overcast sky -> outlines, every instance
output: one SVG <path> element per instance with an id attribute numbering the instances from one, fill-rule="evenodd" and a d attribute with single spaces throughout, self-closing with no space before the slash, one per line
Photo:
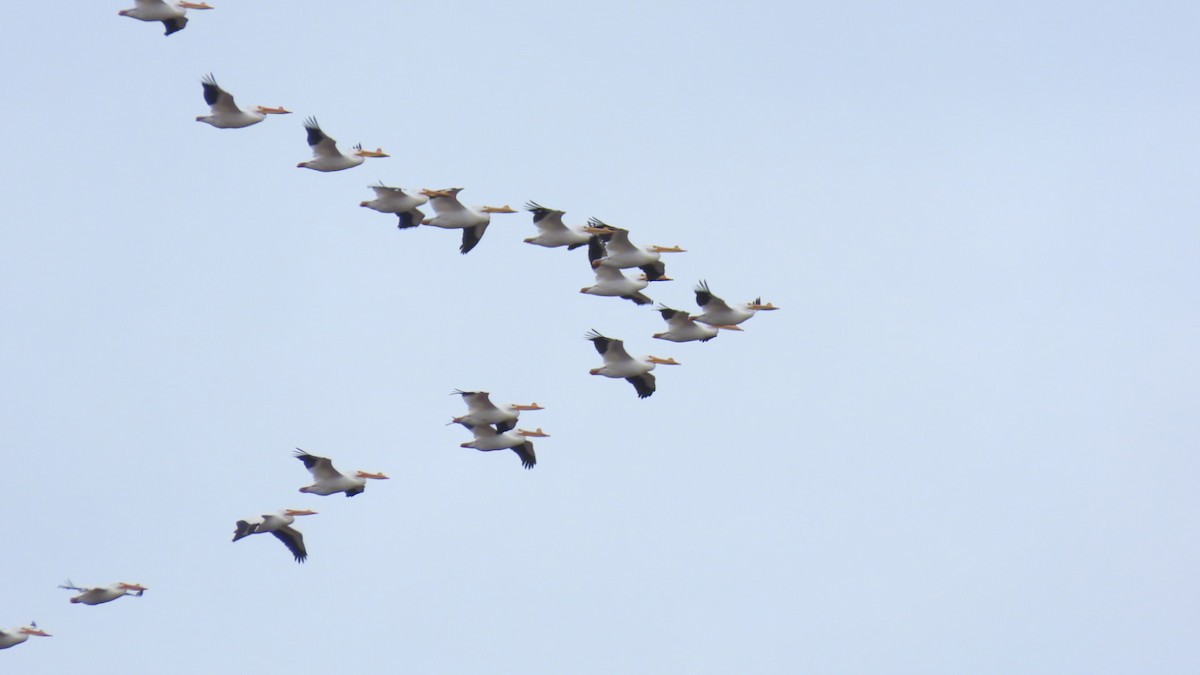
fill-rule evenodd
<path id="1" fill-rule="evenodd" d="M 271 673 L 820 673 L 1195 673 L 1200 665 L 1200 544 L 1196 530 L 1200 384 L 1200 97 L 1196 92 L 1200 11 L 1193 2 L 778 2 L 422 3 L 216 0 L 179 34 L 117 15 L 125 0 L 33 13 L 30 3 L 0 3 L 0 55 L 5 63 L 0 262 L 0 459 L 3 463 L 0 629 L 35 621 L 52 634 L 0 653 L 0 672 L 26 675 Z M 462 257 L 455 231 L 395 229 L 395 218 L 357 207 L 376 180 L 407 188 L 462 186 L 464 203 L 520 206 L 528 200 L 629 228 L 636 243 L 682 246 L 651 298 L 690 311 L 699 279 L 728 301 L 769 300 L 781 307 L 705 344 L 652 340 L 665 324 L 653 310 L 577 292 L 593 280 L 583 252 L 529 247 L 530 215 L 497 215 L 479 247 Z M 489 389 L 497 402 L 540 402 L 521 424 L 545 428 L 533 471 L 512 455 L 458 448 L 470 434 L 445 422 L 465 409 L 452 389 Z M 674 357 L 684 365 L 657 369 L 659 392 L 641 401 L 627 383 L 587 375 L 601 360 L 583 336 L 591 328 L 625 341 L 631 353 Z M 293 447 L 394 477 L 351 499 L 298 494 L 310 481 Z M 201 78 L 210 71 L 243 107 L 280 104 L 297 113 L 236 131 L 202 125 Z M 310 114 L 344 147 L 357 142 L 393 155 L 332 175 L 294 168 L 310 157 L 301 120 Z M 320 511 L 299 521 L 311 558 L 299 566 L 272 536 L 229 542 L 237 519 L 287 507 Z M 95 607 L 68 604 L 67 577 L 81 585 L 142 582 L 148 593 Z"/>

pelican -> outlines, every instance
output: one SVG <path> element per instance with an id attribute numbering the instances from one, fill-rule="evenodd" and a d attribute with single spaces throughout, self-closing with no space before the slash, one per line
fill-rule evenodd
<path id="1" fill-rule="evenodd" d="M 717 328 L 697 323 L 685 312 L 660 305 L 657 309 L 661 314 L 668 326 L 668 331 L 652 334 L 654 338 L 677 342 L 685 342 L 694 341 L 707 342 L 718 334 Z M 742 330 L 736 327 L 726 327 L 736 330 Z"/>
<path id="2" fill-rule="evenodd" d="M 500 432 L 488 424 L 477 425 L 466 422 L 458 422 L 474 433 L 474 440 L 459 445 L 464 448 L 472 448 L 482 451 L 491 451 L 507 449 L 512 449 L 520 459 L 525 469 L 532 469 L 536 464 L 536 458 L 532 442 L 527 439 L 531 437 L 549 437 L 539 427 L 534 431 L 523 430 L 519 429 L 508 431 Z"/>
<path id="3" fill-rule="evenodd" d="M 190 9 L 201 10 L 214 9 L 205 2 L 196 3 L 184 1 L 180 1 L 169 4 L 163 0 L 135 0 L 135 8 L 118 11 L 119 15 L 150 22 L 162 22 L 166 30 L 164 35 L 170 35 L 183 29 L 187 25 L 186 10 Z"/>
<path id="4" fill-rule="evenodd" d="M 211 72 L 202 81 L 203 92 L 205 101 L 210 107 L 211 114 L 196 116 L 196 121 L 206 123 L 217 128 L 225 129 L 246 127 L 260 122 L 270 114 L 291 114 L 291 112 L 281 107 L 273 107 L 258 106 L 252 111 L 248 111 L 238 108 L 232 95 L 220 88 Z"/>
<path id="5" fill-rule="evenodd" d="M 550 248 L 566 246 L 569 251 L 587 244 L 592 235 L 579 228 L 567 227 L 561 219 L 565 212 L 561 210 L 547 208 L 531 201 L 525 205 L 526 210 L 533 214 L 533 223 L 539 231 L 538 236 L 525 238 L 523 242 Z"/>
<path id="6" fill-rule="evenodd" d="M 590 375 L 601 375 L 612 378 L 623 378 L 634 386 L 639 398 L 647 398 L 656 391 L 655 378 L 650 372 L 658 365 L 680 365 L 672 358 L 664 359 L 653 356 L 638 358 L 631 357 L 624 348 L 622 340 L 605 337 L 593 329 L 586 336 L 594 345 L 603 358 L 604 366 L 589 370 Z"/>
<path id="7" fill-rule="evenodd" d="M 285 509 L 270 514 L 266 514 L 256 517 L 237 521 L 233 541 L 235 542 L 249 535 L 269 532 L 283 543 L 293 555 L 298 563 L 303 563 L 307 557 L 302 534 L 297 530 L 290 527 L 296 516 L 315 515 L 315 511 L 304 509 Z"/>
<path id="8" fill-rule="evenodd" d="M 463 229 L 460 252 L 465 255 L 478 244 L 490 222 L 490 213 L 516 213 L 516 210 L 507 205 L 501 207 L 485 206 L 473 207 L 465 206 L 458 201 L 457 194 L 464 189 L 458 187 L 440 190 L 423 190 L 422 194 L 430 198 L 430 203 L 436 215 L 432 218 L 421 220 L 422 224 L 448 229 Z"/>
<path id="9" fill-rule="evenodd" d="M 79 591 L 81 593 L 69 599 L 71 603 L 82 603 L 88 605 L 95 605 L 109 602 L 127 595 L 141 597 L 146 589 L 143 585 L 120 582 L 105 586 L 88 588 L 76 587 L 69 579 L 64 586 L 60 584 L 59 588 L 69 590 Z"/>
<path id="10" fill-rule="evenodd" d="M 603 246 L 598 249 L 595 243 L 589 244 L 589 257 L 593 267 L 608 266 L 622 269 L 636 267 L 642 269 L 649 281 L 666 281 L 671 280 L 665 276 L 665 264 L 660 261 L 661 253 L 678 252 L 686 252 L 678 246 L 667 247 L 656 245 L 645 247 L 639 247 L 630 242 L 628 230 L 612 226 L 592 217 L 584 231 L 603 237 Z"/>
<path id="11" fill-rule="evenodd" d="M 512 404 L 497 406 L 490 401 L 489 392 L 455 390 L 451 395 L 460 395 L 469 408 L 467 414 L 453 419 L 451 423 L 469 424 L 473 426 L 490 425 L 495 425 L 498 432 L 506 432 L 514 428 L 520 412 L 525 411 L 543 410 L 544 408 L 535 402 L 528 404 Z"/>
<path id="12" fill-rule="evenodd" d="M 382 182 L 378 185 L 367 186 L 376 193 L 376 199 L 369 201 L 361 201 L 359 206 L 369 208 L 379 212 L 396 214 L 399 219 L 398 228 L 403 229 L 415 227 L 425 218 L 424 214 L 418 207 L 428 202 L 429 198 L 426 194 L 406 192 L 403 188 L 385 186 Z"/>
<path id="13" fill-rule="evenodd" d="M 315 481 L 313 485 L 299 488 L 299 492 L 326 496 L 343 491 L 348 498 L 364 492 L 366 479 L 387 480 L 387 476 L 381 473 L 372 473 L 359 470 L 354 476 L 346 476 L 335 469 L 329 459 L 312 455 L 298 448 L 295 457 L 301 461 L 314 477 Z"/>
<path id="14" fill-rule="evenodd" d="M 390 157 L 379 148 L 374 151 L 363 150 L 361 144 L 355 145 L 351 154 L 343 154 L 336 148 L 336 141 L 325 134 L 320 128 L 316 119 L 311 117 L 305 121 L 304 127 L 307 132 L 307 143 L 312 148 L 314 159 L 310 161 L 297 163 L 297 168 L 307 168 L 323 172 L 329 172 L 338 171 L 355 167 L 363 163 L 367 157 Z"/>
<path id="15" fill-rule="evenodd" d="M 36 622 L 32 622 L 27 626 L 6 630 L 0 630 L 0 649 L 5 649 L 25 642 L 29 636 L 36 636 L 49 637 L 51 635 L 38 628 Z"/>
<path id="16" fill-rule="evenodd" d="M 720 327 L 727 327 L 735 326 L 749 319 L 758 311 L 771 311 L 779 309 L 770 303 L 762 303 L 760 297 L 751 302 L 743 303 L 736 307 L 731 307 L 722 299 L 712 294 L 706 282 L 702 280 L 695 289 L 696 302 L 704 311 L 700 314 L 692 317 L 694 320 Z"/>
<path id="17" fill-rule="evenodd" d="M 647 276 L 642 273 L 636 280 L 625 277 L 621 270 L 615 267 L 599 266 L 594 269 L 596 282 L 593 286 L 581 288 L 579 292 L 599 296 L 618 297 L 632 301 L 639 306 L 649 304 L 652 300 L 640 292 L 648 285 Z"/>

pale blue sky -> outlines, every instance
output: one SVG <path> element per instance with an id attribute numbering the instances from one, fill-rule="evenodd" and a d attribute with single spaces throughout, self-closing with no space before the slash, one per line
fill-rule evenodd
<path id="1" fill-rule="evenodd" d="M 117 0 L 50 17 L 17 2 L 0 5 L 0 54 L 7 64 L 0 262 L 0 405 L 5 481 L 0 628 L 36 620 L 53 635 L 0 653 L 0 672 L 50 675 L 106 668 L 128 673 L 811 673 L 1195 673 L 1200 664 L 1199 510 L 1200 300 L 1198 10 L 1192 3 L 617 3 L 218 2 L 175 35 L 117 15 Z M 652 341 L 661 318 L 626 302 L 578 294 L 592 279 L 582 253 L 528 247 L 529 215 L 497 216 L 479 248 L 461 257 L 456 232 L 394 229 L 395 218 L 357 207 L 376 180 L 407 187 L 463 186 L 465 203 L 542 204 L 630 228 L 635 242 L 683 245 L 651 297 L 690 310 L 696 280 L 732 301 L 762 296 L 783 308 L 704 345 Z M 521 420 L 547 430 L 531 472 L 509 454 L 465 451 L 454 388 L 491 390 L 498 401 L 538 401 L 548 408 Z M 659 369 L 659 392 L 641 402 L 627 383 L 587 376 L 600 359 L 582 335 L 592 328 L 685 365 Z M 309 476 L 289 454 L 298 445 L 343 467 L 392 474 L 352 500 L 299 495 Z M 335 175 L 295 169 L 310 156 L 300 122 L 311 114 L 341 143 L 380 146 L 393 155 Z M 235 519 L 286 506 L 321 511 L 300 521 L 311 559 L 301 567 L 269 536 L 230 544 Z M 209 72 L 244 105 L 284 105 L 298 114 L 227 132 L 202 125 L 201 76 Z M 68 577 L 82 585 L 141 581 L 147 595 L 96 607 L 73 605 L 56 585 Z"/>

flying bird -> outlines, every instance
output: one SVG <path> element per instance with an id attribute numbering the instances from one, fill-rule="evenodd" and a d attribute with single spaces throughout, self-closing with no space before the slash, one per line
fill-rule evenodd
<path id="1" fill-rule="evenodd" d="M 650 372 L 658 365 L 680 365 L 672 358 L 664 359 L 654 356 L 635 358 L 629 355 L 625 349 L 622 340 L 605 337 L 593 329 L 586 336 L 594 345 L 603 358 L 604 366 L 589 370 L 590 375 L 601 375 L 612 378 L 621 378 L 631 383 L 637 392 L 639 398 L 646 398 L 652 395 L 656 389 L 655 376 Z"/>
<path id="2" fill-rule="evenodd" d="M 85 588 L 75 586 L 69 579 L 64 586 L 60 584 L 59 588 L 69 590 L 79 591 L 80 593 L 70 599 L 70 603 L 80 603 L 88 605 L 102 604 L 129 595 L 141 597 L 146 589 L 143 585 L 120 582 L 105 586 Z"/>
<path id="3" fill-rule="evenodd" d="M 719 332 L 716 327 L 700 324 L 691 318 L 688 313 L 660 305 L 657 309 L 668 325 L 668 331 L 652 334 L 654 338 L 677 342 L 686 342 L 695 341 L 706 342 L 714 338 Z M 732 326 L 726 327 L 736 330 L 742 329 Z"/>
<path id="4" fill-rule="evenodd" d="M 619 268 L 606 266 L 596 266 L 594 270 L 596 281 L 594 285 L 580 289 L 580 293 L 589 294 L 599 296 L 618 297 L 632 301 L 639 306 L 649 304 L 653 301 L 640 292 L 648 285 L 646 274 L 642 274 L 636 279 L 626 278 Z"/>
<path id="5" fill-rule="evenodd" d="M 629 239 L 628 230 L 611 226 L 595 218 L 591 218 L 587 227 L 583 228 L 586 232 L 601 236 L 603 240 L 603 244 L 589 242 L 589 258 L 593 267 L 606 266 L 622 269 L 636 267 L 643 271 L 649 281 L 666 281 L 671 280 L 665 276 L 665 265 L 660 259 L 662 253 L 677 252 L 686 252 L 678 246 L 667 247 L 656 245 L 645 247 L 636 246 Z"/>
<path id="6" fill-rule="evenodd" d="M 513 450 L 520 459 L 524 468 L 531 469 L 536 465 L 536 458 L 532 441 L 528 441 L 528 437 L 549 437 L 539 428 L 533 431 L 519 429 L 501 432 L 487 424 L 476 425 L 465 422 L 458 422 L 474 433 L 474 440 L 460 444 L 460 447 L 476 449 L 482 451 L 491 451 L 507 449 Z"/>
<path id="7" fill-rule="evenodd" d="M 304 126 L 307 132 L 307 143 L 312 148 L 314 160 L 297 163 L 297 168 L 306 168 L 324 172 L 340 171 L 358 166 L 364 162 L 366 157 L 389 157 L 378 148 L 374 151 L 364 150 L 360 144 L 354 146 L 351 154 L 344 154 L 337 149 L 335 140 L 326 135 L 321 129 L 316 119 L 311 117 L 305 121 Z"/>
<path id="8" fill-rule="evenodd" d="M 526 210 L 533 214 L 533 223 L 539 232 L 537 236 L 525 238 L 523 242 L 549 248 L 553 248 L 566 246 L 570 250 L 586 245 L 592 235 L 584 231 L 582 227 L 577 228 L 566 226 L 561 219 L 565 212 L 561 210 L 548 208 L 531 201 L 525 205 Z"/>
<path id="9" fill-rule="evenodd" d="M 384 213 L 396 214 L 399 220 L 398 229 L 404 229 L 418 226 L 425 217 L 423 212 L 418 207 L 428 202 L 430 197 L 419 192 L 413 193 L 406 191 L 402 188 L 385 186 L 382 182 L 378 185 L 367 186 L 377 194 L 374 200 L 360 202 L 360 206 Z"/>
<path id="10" fill-rule="evenodd" d="M 362 471 L 357 471 L 354 476 L 347 476 L 337 471 L 328 458 L 315 456 L 297 448 L 295 457 L 300 460 L 313 476 L 315 481 L 312 485 L 300 488 L 299 492 L 326 496 L 344 491 L 346 497 L 351 497 L 364 492 L 366 479 L 387 480 L 387 476 L 381 473 L 374 473 Z"/>
<path id="11" fill-rule="evenodd" d="M 760 297 L 751 302 L 742 303 L 735 307 L 731 307 L 722 299 L 712 294 L 706 282 L 702 280 L 695 289 L 695 295 L 696 301 L 703 311 L 701 314 L 693 316 L 694 320 L 711 325 L 726 328 L 737 325 L 749 319 L 759 311 L 771 311 L 779 309 L 770 303 L 763 304 Z"/>
<path id="12" fill-rule="evenodd" d="M 0 630 L 0 649 L 5 649 L 25 642 L 29 636 L 36 636 L 49 637 L 50 635 L 37 627 L 36 622 L 32 622 L 27 626 L 6 630 Z"/>
<path id="13" fill-rule="evenodd" d="M 453 419 L 451 423 L 469 424 L 473 426 L 488 425 L 495 425 L 497 431 L 505 432 L 514 428 L 521 411 L 543 410 L 544 408 L 535 402 L 528 404 L 510 404 L 498 406 L 490 401 L 489 392 L 455 390 L 451 395 L 460 395 L 469 408 L 467 414 Z"/>
<path id="14" fill-rule="evenodd" d="M 423 219 L 422 224 L 448 229 L 463 229 L 460 252 L 465 255 L 478 244 L 490 222 L 490 215 L 494 213 L 517 213 L 508 205 L 500 207 L 486 206 L 465 206 L 458 201 L 457 195 L 463 188 L 457 187 L 440 190 L 423 190 L 422 194 L 430 198 L 430 203 L 436 215 L 432 218 Z"/>
<path id="15" fill-rule="evenodd" d="M 290 526 L 294 521 L 296 516 L 315 515 L 315 511 L 304 509 L 286 509 L 270 514 L 266 514 L 256 517 L 237 521 L 233 542 L 253 534 L 270 533 L 282 542 L 293 555 L 297 563 L 303 563 L 307 557 L 302 534 Z"/>
<path id="16" fill-rule="evenodd" d="M 210 106 L 210 115 L 196 116 L 196 121 L 207 123 L 214 127 L 223 129 L 240 128 L 246 127 L 262 121 L 270 114 L 291 114 L 291 112 L 281 107 L 273 107 L 257 106 L 253 111 L 241 110 L 235 103 L 233 96 L 220 87 L 211 73 L 201 80 L 205 102 Z"/>
<path id="17" fill-rule="evenodd" d="M 125 16 L 146 22 L 161 22 L 165 28 L 165 35 L 170 35 L 183 29 L 187 24 L 186 9 L 203 10 L 214 9 L 205 2 L 196 3 L 184 1 L 178 1 L 169 4 L 163 0 L 135 0 L 135 7 L 117 12 L 121 16 Z"/>

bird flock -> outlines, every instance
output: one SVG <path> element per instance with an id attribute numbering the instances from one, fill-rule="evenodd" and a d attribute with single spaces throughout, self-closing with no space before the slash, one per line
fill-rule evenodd
<path id="1" fill-rule="evenodd" d="M 582 294 L 628 300 L 641 307 L 655 303 L 644 292 L 652 282 L 670 282 L 662 254 L 686 252 L 678 246 L 638 246 L 630 240 L 629 231 L 590 217 L 585 225 L 570 226 L 563 222 L 564 211 L 529 201 L 524 205 L 538 233 L 523 242 L 547 248 L 587 249 L 588 264 L 595 276 L 595 284 L 579 289 Z M 494 214 L 518 213 L 510 206 L 467 206 L 457 199 L 463 187 L 413 190 L 380 184 L 370 186 L 376 198 L 360 202 L 360 206 L 398 217 L 397 228 L 406 230 L 422 226 L 461 231 L 460 253 L 467 254 L 478 246 Z M 470 431 L 473 438 L 460 446 L 481 451 L 512 450 L 527 470 L 537 465 L 532 439 L 550 436 L 539 427 L 531 431 L 516 427 L 521 413 L 545 409 L 537 403 L 495 405 L 489 392 L 454 389 L 451 393 L 460 397 L 468 410 L 450 421 Z M 778 309 L 760 298 L 731 305 L 713 293 L 704 280 L 693 288 L 699 314 L 659 305 L 655 306 L 668 328 L 651 337 L 677 343 L 710 341 L 722 331 L 742 331 L 741 325 L 759 312 Z M 653 371 L 658 365 L 680 365 L 674 358 L 630 355 L 621 339 L 608 337 L 593 329 L 585 334 L 603 360 L 590 374 L 628 381 L 641 399 L 651 397 L 658 387 Z M 211 111 L 194 119 L 218 129 L 240 129 L 260 123 L 270 115 L 292 114 L 282 106 L 241 109 L 210 73 L 201 79 L 203 99 Z M 313 484 L 299 488 L 300 493 L 325 497 L 339 493 L 351 498 L 364 492 L 368 480 L 388 480 L 382 472 L 360 470 L 347 475 L 334 468 L 332 461 L 297 448 L 294 455 L 311 474 Z M 362 165 L 367 159 L 389 157 L 382 149 L 368 150 L 357 144 L 347 153 L 338 149 L 336 141 L 322 130 L 315 117 L 309 117 L 302 123 L 313 158 L 295 166 L 322 172 L 342 171 Z M 296 517 L 317 514 L 315 510 L 286 508 L 236 520 L 233 542 L 257 534 L 270 533 L 286 547 L 296 562 L 304 562 L 308 555 L 302 533 L 293 527 Z M 184 1 L 135 0 L 136 5 L 117 14 L 146 22 L 161 22 L 168 37 L 188 25 L 187 10 L 213 10 L 209 4 Z M 96 606 L 128 596 L 141 597 L 148 588 L 138 583 L 119 582 L 95 587 L 79 587 L 69 580 L 58 588 L 77 592 L 69 602 Z M 26 642 L 30 636 L 50 636 L 34 622 L 24 626 L 0 630 L 0 650 Z M 642 272 L 636 277 L 625 276 L 632 268 Z M 420 210 L 428 204 L 432 218 Z"/>

